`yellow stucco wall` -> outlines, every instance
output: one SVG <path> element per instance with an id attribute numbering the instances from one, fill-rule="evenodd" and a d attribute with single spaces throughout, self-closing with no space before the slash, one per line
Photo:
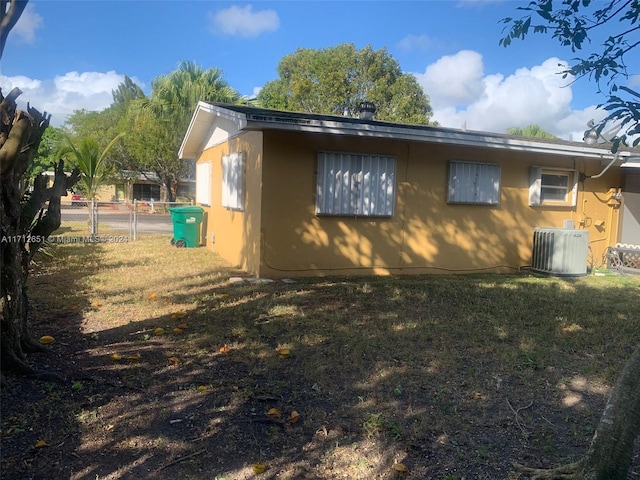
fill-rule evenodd
<path id="1" fill-rule="evenodd" d="M 204 244 L 210 249 L 218 253 L 235 266 L 250 272 L 259 272 L 260 246 L 261 192 L 262 160 L 262 132 L 248 132 L 203 152 L 197 163 L 211 162 L 211 206 L 202 205 L 206 214 L 203 223 Z M 245 154 L 245 199 L 243 211 L 231 210 L 222 206 L 222 156 L 242 150 Z"/>
<path id="2" fill-rule="evenodd" d="M 260 269 L 251 272 L 269 277 L 323 274 L 382 274 L 487 271 L 508 271 L 530 265 L 534 226 L 562 228 L 564 220 L 573 220 L 577 228 L 588 228 L 593 257 L 598 265 L 605 247 L 615 242 L 619 209 L 611 206 L 609 187 L 620 187 L 619 171 L 612 170 L 599 179 L 588 179 L 579 183 L 576 207 L 528 206 L 529 174 L 531 165 L 570 168 L 589 175 L 599 174 L 605 166 L 595 161 L 588 164 L 583 160 L 520 152 L 414 143 L 390 140 L 274 132 L 265 132 L 262 202 L 262 245 Z M 318 150 L 393 155 L 397 159 L 396 171 L 397 181 L 395 214 L 390 218 L 377 219 L 315 216 L 315 198 L 317 155 Z M 446 203 L 448 161 L 453 159 L 501 164 L 501 202 L 499 206 L 453 205 Z"/>
<path id="3" fill-rule="evenodd" d="M 211 162 L 211 206 L 205 206 L 205 244 L 233 264 L 254 275 L 277 278 L 309 275 L 439 273 L 485 271 L 510 272 L 530 265 L 534 227 L 563 227 L 565 221 L 573 221 L 575 226 L 589 231 L 591 265 L 600 265 L 605 248 L 616 243 L 619 226 L 619 203 L 611 195 L 621 184 L 619 169 L 612 168 L 600 178 L 579 181 L 576 206 L 528 206 L 531 166 L 573 169 L 587 176 L 599 174 L 605 167 L 600 161 L 523 152 L 367 138 L 274 131 L 244 133 L 204 152 L 198 162 Z M 396 160 L 396 194 L 394 215 L 389 218 L 360 218 L 315 215 L 317 155 L 319 150 L 395 156 Z M 496 206 L 448 204 L 446 200 L 448 163 L 450 159 L 501 164 L 501 202 Z M 242 150 L 246 155 L 244 212 L 229 210 L 221 206 L 222 156 Z"/>

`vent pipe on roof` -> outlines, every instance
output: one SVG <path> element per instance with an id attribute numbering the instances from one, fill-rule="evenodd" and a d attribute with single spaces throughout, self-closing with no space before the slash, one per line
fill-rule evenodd
<path id="1" fill-rule="evenodd" d="M 376 110 L 375 106 L 372 102 L 364 101 L 359 104 L 358 109 L 360 116 L 359 118 L 363 120 L 374 120 L 374 114 Z"/>

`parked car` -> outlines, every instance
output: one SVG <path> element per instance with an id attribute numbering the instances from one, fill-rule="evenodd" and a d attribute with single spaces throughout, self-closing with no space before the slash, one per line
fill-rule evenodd
<path id="1" fill-rule="evenodd" d="M 72 194 L 71 202 L 72 206 L 86 206 L 87 202 L 85 198 L 78 194 Z"/>

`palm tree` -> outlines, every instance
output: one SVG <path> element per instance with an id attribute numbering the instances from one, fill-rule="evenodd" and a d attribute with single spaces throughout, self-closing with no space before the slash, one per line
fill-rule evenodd
<path id="1" fill-rule="evenodd" d="M 129 139 L 130 143 L 141 143 L 162 145 L 161 152 L 156 148 L 152 151 L 148 148 L 139 153 L 142 166 L 155 173 L 167 189 L 168 200 L 173 201 L 173 187 L 179 176 L 180 170 L 184 168 L 184 162 L 178 160 L 178 151 L 194 111 L 199 101 L 230 103 L 239 103 L 242 99 L 239 93 L 227 84 L 222 77 L 222 70 L 215 68 L 204 69 L 192 61 L 184 61 L 179 64 L 179 68 L 166 75 L 155 78 L 152 82 L 152 94 L 147 98 L 141 98 L 133 101 L 134 117 L 130 125 L 145 131 L 133 132 Z M 138 137 L 147 137 L 147 141 L 154 138 L 162 140 L 136 142 Z"/>
<path id="2" fill-rule="evenodd" d="M 109 177 L 114 171 L 113 166 L 107 161 L 106 157 L 109 151 L 124 133 L 119 134 L 101 151 L 99 143 L 95 139 L 88 137 L 81 139 L 77 147 L 68 136 L 64 137 L 62 146 L 58 150 L 56 155 L 58 159 L 68 155 L 71 159 L 79 168 L 81 175 L 80 179 L 78 183 L 85 192 L 91 206 L 90 213 L 90 235 L 97 235 L 97 211 L 95 199 L 98 189 L 108 181 Z"/>

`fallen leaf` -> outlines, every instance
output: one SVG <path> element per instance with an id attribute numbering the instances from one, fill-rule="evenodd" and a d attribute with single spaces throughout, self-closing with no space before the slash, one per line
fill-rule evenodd
<path id="1" fill-rule="evenodd" d="M 207 387 L 203 385 L 201 385 L 198 387 L 198 391 L 202 392 L 206 390 Z"/>
<path id="2" fill-rule="evenodd" d="M 114 361 L 120 361 L 122 357 L 121 356 L 121 355 L 117 353 L 113 353 L 111 356 L 111 359 Z"/>
<path id="3" fill-rule="evenodd" d="M 281 412 L 276 408 L 272 408 L 268 410 L 267 415 L 268 416 L 271 418 L 280 418 L 281 416 Z"/>
<path id="4" fill-rule="evenodd" d="M 282 348 L 278 348 L 277 351 L 278 355 L 282 358 L 288 358 L 290 355 L 290 349 L 285 347 L 280 347 Z"/>
<path id="5" fill-rule="evenodd" d="M 252 464 L 252 469 L 256 474 L 260 474 L 265 472 L 266 468 L 266 465 L 262 463 L 257 463 L 253 465 Z"/>
<path id="6" fill-rule="evenodd" d="M 54 337 L 46 335 L 44 336 L 43 336 L 39 339 L 40 343 L 45 344 L 54 343 L 55 341 Z"/>
<path id="7" fill-rule="evenodd" d="M 188 324 L 186 323 L 180 323 L 178 327 L 181 329 L 185 329 L 188 328 Z"/>
<path id="8" fill-rule="evenodd" d="M 40 440 L 33 446 L 36 448 L 40 448 L 47 447 L 50 445 L 44 440 Z"/>
<path id="9" fill-rule="evenodd" d="M 295 423 L 299 421 L 300 417 L 299 413 L 297 411 L 293 410 L 290 414 L 289 419 L 290 423 Z"/>
<path id="10" fill-rule="evenodd" d="M 228 353 L 229 351 L 229 346 L 228 348 L 225 344 L 225 346 L 220 347 L 219 352 L 222 353 Z"/>
<path id="11" fill-rule="evenodd" d="M 126 358 L 128 359 L 128 360 L 133 362 L 138 361 L 139 361 L 141 357 L 139 353 L 137 353 L 132 355 Z"/>
<path id="12" fill-rule="evenodd" d="M 171 315 L 171 319 L 175 321 L 176 320 L 178 320 L 186 316 L 186 312 L 182 311 L 177 311 L 179 312 L 176 312 Z"/>
<path id="13" fill-rule="evenodd" d="M 173 331 L 174 333 L 179 334 L 183 332 L 184 331 L 180 328 L 174 328 Z"/>
<path id="14" fill-rule="evenodd" d="M 71 310 L 77 310 L 78 308 L 78 306 L 76 305 L 72 305 L 71 308 Z"/>
<path id="15" fill-rule="evenodd" d="M 157 298 L 155 293 L 153 293 L 149 295 L 149 299 L 152 300 L 156 300 L 156 298 Z"/>
<path id="16" fill-rule="evenodd" d="M 164 334 L 164 329 L 160 327 L 159 327 L 155 329 L 154 332 L 155 335 L 160 335 Z"/>
<path id="17" fill-rule="evenodd" d="M 176 357 L 169 357 L 168 359 L 168 363 L 171 365 L 176 365 L 181 361 Z"/>
<path id="18" fill-rule="evenodd" d="M 99 301 L 95 301 L 90 304 L 94 307 L 98 307 L 102 305 L 101 304 Z"/>
<path id="19" fill-rule="evenodd" d="M 402 463 L 398 463 L 393 465 L 393 470 L 400 473 L 401 474 L 405 475 L 409 473 L 409 471 L 407 467 L 403 464 Z"/>

